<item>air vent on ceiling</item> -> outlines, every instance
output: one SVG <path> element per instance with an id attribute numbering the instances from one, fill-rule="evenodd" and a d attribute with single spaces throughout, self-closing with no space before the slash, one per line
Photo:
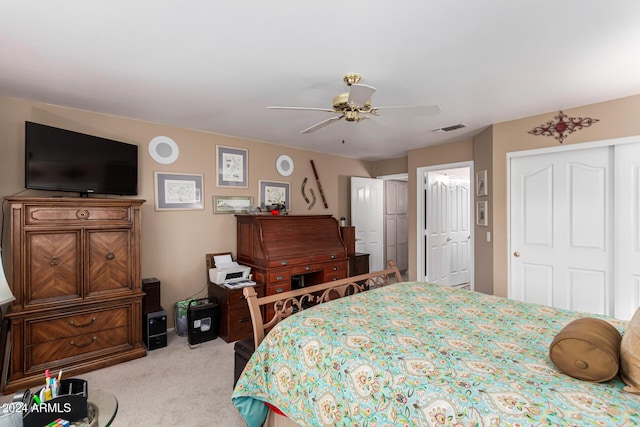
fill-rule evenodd
<path id="1" fill-rule="evenodd" d="M 461 123 L 457 124 L 440 128 L 432 130 L 435 132 L 450 132 L 459 129 L 464 128 L 467 126 L 464 124 Z"/>

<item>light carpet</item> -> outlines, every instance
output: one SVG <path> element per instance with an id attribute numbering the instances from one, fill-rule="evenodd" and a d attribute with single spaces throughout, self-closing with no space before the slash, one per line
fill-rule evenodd
<path id="1" fill-rule="evenodd" d="M 195 427 L 206 426 L 244 427 L 246 424 L 231 402 L 234 358 L 233 343 L 226 343 L 220 338 L 203 343 L 195 348 L 190 348 L 186 337 L 179 336 L 171 330 L 168 334 L 168 346 L 148 352 L 145 357 L 76 376 L 88 380 L 89 396 L 92 389 L 99 389 L 113 393 L 117 397 L 119 405 L 118 412 L 112 426 L 191 426 Z M 2 396 L 0 402 L 8 402 L 11 396 Z"/>

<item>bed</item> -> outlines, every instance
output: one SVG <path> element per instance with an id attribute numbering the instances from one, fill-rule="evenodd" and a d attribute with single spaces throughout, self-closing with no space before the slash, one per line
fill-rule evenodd
<path id="1" fill-rule="evenodd" d="M 624 384 L 618 376 L 604 383 L 582 381 L 561 373 L 549 358 L 549 344 L 564 326 L 586 314 L 526 303 L 455 288 L 444 287 L 422 282 L 396 282 L 315 305 L 283 319 L 276 319 L 267 336 L 256 340 L 259 345 L 249 361 L 233 392 L 232 401 L 250 427 L 262 425 L 266 418 L 280 419 L 288 425 L 311 426 L 530 426 L 534 425 L 619 426 L 640 425 L 640 396 L 622 391 Z M 604 318 L 620 332 L 624 331 L 627 322 Z"/>

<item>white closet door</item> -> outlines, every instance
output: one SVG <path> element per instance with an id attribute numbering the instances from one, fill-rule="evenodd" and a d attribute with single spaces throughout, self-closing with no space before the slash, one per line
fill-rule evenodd
<path id="1" fill-rule="evenodd" d="M 522 157 L 511 158 L 510 191 L 510 249 L 510 296 L 515 299 L 562 308 L 601 314 L 612 314 L 612 287 L 611 260 L 613 256 L 613 224 L 612 220 L 613 186 L 610 147 L 602 147 Z"/>
<path id="2" fill-rule="evenodd" d="M 640 305 L 640 168 L 640 144 L 622 144 L 615 147 L 615 163 L 616 167 L 615 178 L 616 193 L 615 198 L 615 232 L 616 236 L 615 251 L 615 287 L 614 294 L 615 308 L 614 315 L 618 318 L 628 320 Z"/>

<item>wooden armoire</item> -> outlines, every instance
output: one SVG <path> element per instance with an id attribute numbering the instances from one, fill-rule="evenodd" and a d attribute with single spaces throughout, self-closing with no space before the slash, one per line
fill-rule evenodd
<path id="1" fill-rule="evenodd" d="M 143 356 L 147 353 L 142 343 L 142 292 L 140 260 L 141 206 L 145 201 L 136 199 L 8 197 L 10 245 L 4 256 L 10 256 L 8 279 L 15 299 L 6 316 L 9 324 L 8 349 L 2 380 L 3 392 L 7 393 L 42 384 L 46 368 L 56 373 L 62 369 L 64 378 Z"/>

